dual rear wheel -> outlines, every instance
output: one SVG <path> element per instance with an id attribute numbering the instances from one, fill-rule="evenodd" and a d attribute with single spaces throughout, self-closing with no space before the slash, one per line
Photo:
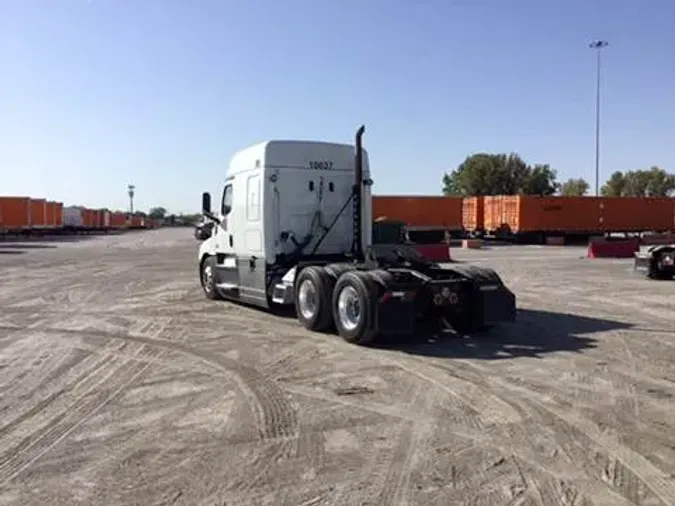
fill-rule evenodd
<path id="1" fill-rule="evenodd" d="M 377 335 L 375 323 L 375 313 L 378 293 L 377 288 L 366 271 L 351 270 L 343 273 L 337 278 L 321 267 L 311 266 L 301 270 L 296 281 L 295 304 L 298 318 L 305 328 L 314 331 L 326 331 L 334 325 L 339 335 L 349 342 L 360 344 L 367 344 L 373 341 Z"/>

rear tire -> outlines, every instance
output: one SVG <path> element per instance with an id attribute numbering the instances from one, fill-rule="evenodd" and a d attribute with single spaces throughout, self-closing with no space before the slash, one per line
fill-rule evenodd
<path id="1" fill-rule="evenodd" d="M 331 299 L 333 283 L 329 275 L 321 267 L 309 266 L 302 270 L 296 279 L 294 299 L 297 317 L 306 329 L 314 331 L 324 331 L 332 326 L 332 318 Z"/>
<path id="2" fill-rule="evenodd" d="M 207 256 L 202 262 L 200 268 L 200 277 L 201 285 L 206 296 L 210 300 L 222 300 L 222 298 L 216 287 L 216 279 L 215 275 L 216 265 L 216 259 L 212 256 Z"/>
<path id="3" fill-rule="evenodd" d="M 337 282 L 333 291 L 332 302 L 333 319 L 339 335 L 348 342 L 361 345 L 365 345 L 373 342 L 377 336 L 374 317 L 377 303 L 376 296 L 376 288 L 365 272 L 351 271 L 341 275 Z"/>

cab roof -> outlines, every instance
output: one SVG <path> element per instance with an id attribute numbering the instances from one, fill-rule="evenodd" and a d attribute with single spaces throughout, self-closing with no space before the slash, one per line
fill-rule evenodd
<path id="1" fill-rule="evenodd" d="M 272 167 L 280 169 L 309 168 L 309 162 L 329 160 L 335 164 L 336 170 L 354 170 L 355 145 L 321 141 L 301 140 L 279 140 L 269 140 L 250 146 L 236 153 L 231 160 L 228 171 L 229 176 L 261 167 Z M 368 154 L 364 148 L 363 153 L 364 173 L 368 173 Z"/>

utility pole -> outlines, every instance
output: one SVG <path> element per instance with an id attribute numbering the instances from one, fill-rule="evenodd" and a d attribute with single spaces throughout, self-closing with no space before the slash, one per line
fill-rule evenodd
<path id="1" fill-rule="evenodd" d="M 597 52 L 597 72 L 596 95 L 596 117 L 595 140 L 595 195 L 599 197 L 599 181 L 600 177 L 599 173 L 600 151 L 600 97 L 601 75 L 601 55 L 602 49 L 608 45 L 608 42 L 603 40 L 598 40 L 589 44 L 589 47 Z"/>
<path id="2" fill-rule="evenodd" d="M 133 201 L 135 193 L 135 187 L 132 183 L 128 185 L 129 206 L 130 211 L 129 214 L 130 218 L 132 217 L 134 212 Z"/>

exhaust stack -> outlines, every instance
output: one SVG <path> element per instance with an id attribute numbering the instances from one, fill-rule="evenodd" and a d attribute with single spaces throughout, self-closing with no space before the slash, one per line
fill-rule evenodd
<path id="1" fill-rule="evenodd" d="M 354 222 L 353 231 L 353 241 L 352 254 L 360 260 L 364 258 L 362 239 L 362 212 L 363 190 L 363 164 L 362 141 L 362 137 L 365 132 L 365 127 L 363 124 L 358 130 L 355 137 L 355 146 L 356 150 L 355 157 L 355 179 L 353 189 L 353 218 Z"/>

